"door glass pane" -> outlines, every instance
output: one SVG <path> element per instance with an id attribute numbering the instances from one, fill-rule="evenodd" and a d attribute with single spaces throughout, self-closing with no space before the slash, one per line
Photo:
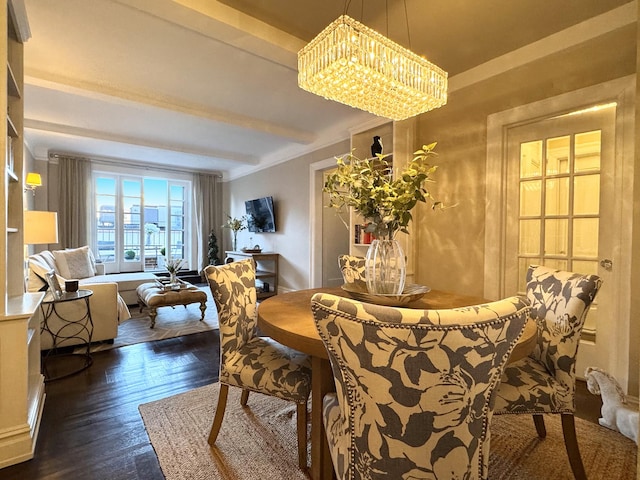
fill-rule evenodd
<path id="1" fill-rule="evenodd" d="M 579 215 L 599 215 L 600 193 L 600 174 L 595 174 L 593 175 L 577 176 L 574 180 L 574 214 Z"/>
<path id="2" fill-rule="evenodd" d="M 520 220 L 519 237 L 520 248 L 519 253 L 525 255 L 540 255 L 540 220 Z"/>
<path id="3" fill-rule="evenodd" d="M 546 258 L 544 261 L 544 265 L 550 268 L 560 270 L 567 271 L 568 269 L 568 264 L 567 260 L 561 259 L 556 259 Z"/>
<path id="4" fill-rule="evenodd" d="M 597 257 L 598 253 L 598 242 L 599 222 L 599 218 L 582 218 L 573 220 L 573 254 L 576 256 Z"/>
<path id="5" fill-rule="evenodd" d="M 555 178 L 546 180 L 545 205 L 545 215 L 567 215 L 569 211 L 569 177 L 564 178 Z"/>
<path id="6" fill-rule="evenodd" d="M 185 233 L 184 229 L 186 208 L 185 204 L 186 200 L 185 191 L 184 187 L 179 185 L 172 185 L 170 189 L 170 216 L 171 238 L 171 243 L 172 247 L 171 254 L 173 258 L 185 258 Z"/>
<path id="7" fill-rule="evenodd" d="M 545 255 L 567 255 L 568 243 L 568 220 L 564 219 L 545 219 Z"/>
<path id="8" fill-rule="evenodd" d="M 164 267 L 163 254 L 166 250 L 167 243 L 166 238 L 167 192 L 168 181 L 164 179 L 149 178 L 145 178 L 143 182 L 144 196 L 144 214 L 145 228 L 148 232 L 145 241 L 145 270 L 154 270 Z"/>
<path id="9" fill-rule="evenodd" d="M 141 219 L 140 208 L 140 197 L 125 197 L 123 200 L 123 246 L 124 252 L 123 257 L 125 262 L 140 261 L 140 247 L 141 243 L 140 226 Z M 123 189 L 132 192 L 136 192 L 133 182 L 124 181 L 123 184 Z"/>
<path id="10" fill-rule="evenodd" d="M 539 216 L 541 212 L 541 180 L 534 180 L 532 181 L 525 181 L 521 182 L 520 199 L 520 216 Z"/>
<path id="11" fill-rule="evenodd" d="M 141 197 L 141 184 L 136 181 L 131 181 L 123 180 L 123 195 L 128 196 Z"/>
<path id="12" fill-rule="evenodd" d="M 601 130 L 588 132 L 575 135 L 575 165 L 574 169 L 576 173 L 596 171 L 600 171 L 601 137 Z"/>
<path id="13" fill-rule="evenodd" d="M 95 204 L 97 209 L 96 214 L 96 237 L 97 257 L 104 263 L 110 263 L 115 262 L 116 218 L 116 182 L 115 178 L 108 178 L 100 177 L 96 179 L 96 191 Z"/>
<path id="14" fill-rule="evenodd" d="M 598 271 L 598 262 L 594 260 L 595 261 L 579 260 L 574 260 L 572 263 L 572 271 L 578 273 L 586 275 L 591 275 L 589 274 L 597 275 Z"/>
<path id="15" fill-rule="evenodd" d="M 522 143 L 520 147 L 520 178 L 527 178 L 541 176 L 542 152 L 542 140 L 532 142 Z"/>
<path id="16" fill-rule="evenodd" d="M 555 175 L 569 172 L 570 144 L 570 136 L 565 136 L 561 137 L 553 138 L 547 140 L 546 163 L 546 175 Z"/>

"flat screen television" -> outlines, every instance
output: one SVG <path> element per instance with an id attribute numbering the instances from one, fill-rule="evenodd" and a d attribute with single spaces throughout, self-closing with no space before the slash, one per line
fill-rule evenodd
<path id="1" fill-rule="evenodd" d="M 251 200 L 245 201 L 245 207 L 248 220 L 248 231 L 256 233 L 272 233 L 276 231 L 275 214 L 273 204 L 273 200 L 271 196 L 269 196 Z"/>

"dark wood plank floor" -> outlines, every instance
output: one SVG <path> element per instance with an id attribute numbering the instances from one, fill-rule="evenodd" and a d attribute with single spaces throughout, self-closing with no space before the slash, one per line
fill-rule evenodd
<path id="1" fill-rule="evenodd" d="M 47 395 L 41 428 L 34 459 L 14 466 L 0 469 L 0 480 L 164 480 L 138 411 L 138 405 L 193 389 L 217 381 L 219 365 L 219 339 L 217 330 L 170 339 L 128 346 L 94 354 L 94 363 L 89 369 L 74 376 L 46 384 Z M 579 382 L 577 400 L 578 416 L 597 422 L 601 406 L 600 397 L 588 393 L 583 382 Z"/>
<path id="2" fill-rule="evenodd" d="M 34 459 L 17 465 L 0 469 L 0 480 L 74 480 L 78 479 L 97 480 L 164 480 L 138 411 L 138 405 L 190 390 L 217 381 L 219 370 L 219 339 L 217 330 L 175 338 L 129 346 L 93 354 L 94 363 L 90 368 L 76 375 L 46 384 L 46 398 L 42 422 Z"/>

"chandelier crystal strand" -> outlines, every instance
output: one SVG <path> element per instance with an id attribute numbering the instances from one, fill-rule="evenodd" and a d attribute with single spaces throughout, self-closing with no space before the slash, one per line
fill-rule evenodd
<path id="1" fill-rule="evenodd" d="M 298 53 L 298 83 L 301 88 L 318 95 L 393 120 L 402 120 L 445 105 L 447 101 L 447 73 L 432 63 L 346 15 L 341 15 Z"/>

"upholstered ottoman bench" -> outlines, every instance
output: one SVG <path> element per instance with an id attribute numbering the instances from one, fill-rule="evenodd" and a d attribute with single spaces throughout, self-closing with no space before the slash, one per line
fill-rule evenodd
<path id="1" fill-rule="evenodd" d="M 205 292 L 186 282 L 182 281 L 179 289 L 171 289 L 156 282 L 152 283 L 145 283 L 138 286 L 136 290 L 141 313 L 144 307 L 148 307 L 151 321 L 150 328 L 154 328 L 158 307 L 170 306 L 173 308 L 178 305 L 182 305 L 186 306 L 192 303 L 200 303 L 201 317 L 200 321 L 204 320 L 206 307 L 207 295 Z"/>

